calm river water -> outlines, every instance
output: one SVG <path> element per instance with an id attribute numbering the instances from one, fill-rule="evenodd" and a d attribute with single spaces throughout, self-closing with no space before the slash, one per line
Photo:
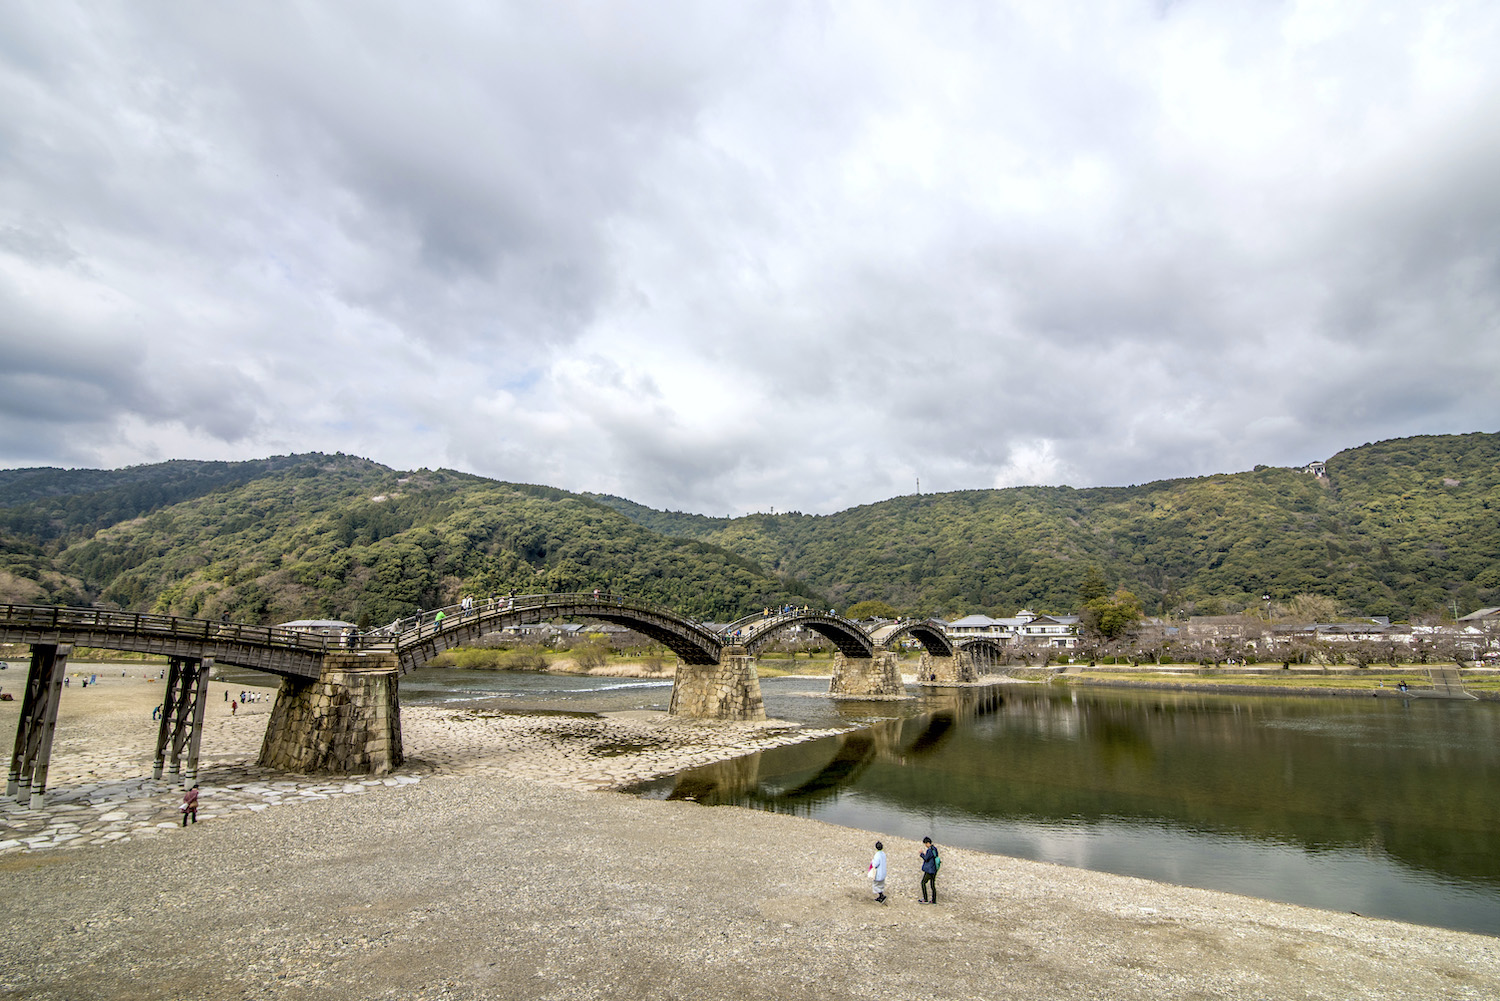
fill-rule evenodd
<path id="1" fill-rule="evenodd" d="M 641 787 L 641 794 L 747 806 L 812 817 L 889 836 L 931 837 L 944 844 L 1362 914 L 1500 936 L 1500 704 L 1430 700 L 1297 698 L 1069 689 L 1017 684 L 925 695 L 905 702 L 837 702 L 822 697 L 827 680 L 787 677 L 762 681 L 769 716 L 816 726 L 864 724 L 841 735 L 755 754 L 730 765 L 697 769 Z M 428 669 L 402 679 L 401 700 L 415 705 L 498 698 L 518 711 L 567 709 L 586 712 L 667 707 L 670 682 Z"/>
<path id="2" fill-rule="evenodd" d="M 869 830 L 1016 856 L 1319 907 L 1500 935 L 1500 704 L 1428 700 L 1244 697 L 1014 686 L 923 698 L 920 714 L 825 740 L 763 752 L 732 767 L 698 769 L 648 786 L 645 794 L 762 807 Z"/>

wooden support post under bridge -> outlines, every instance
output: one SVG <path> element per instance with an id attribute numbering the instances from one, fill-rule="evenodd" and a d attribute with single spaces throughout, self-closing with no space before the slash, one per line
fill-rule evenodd
<path id="1" fill-rule="evenodd" d="M 214 662 L 212 658 L 170 657 L 167 684 L 162 707 L 152 775 L 153 779 L 160 779 L 170 751 L 169 776 L 174 780 L 181 774 L 182 784 L 190 786 L 197 777 L 202 727 L 206 710 L 208 677 Z M 183 748 L 187 748 L 187 769 L 182 773 L 181 760 Z"/>
<path id="2" fill-rule="evenodd" d="M 30 667 L 8 775 L 6 794 L 33 809 L 40 809 L 43 804 L 54 734 L 70 646 L 62 644 L 33 643 L 31 647 Z"/>

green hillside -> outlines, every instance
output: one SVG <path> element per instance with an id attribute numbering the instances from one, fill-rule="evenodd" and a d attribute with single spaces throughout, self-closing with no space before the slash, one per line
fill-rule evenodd
<path id="1" fill-rule="evenodd" d="M 90 531 L 103 504 L 97 493 L 118 490 L 119 482 L 83 471 L 70 494 L 68 477 L 51 470 L 46 496 L 23 495 L 18 505 L 0 483 L 0 525 L 12 526 L 0 555 L 12 600 L 101 601 L 125 608 L 214 617 L 227 611 L 238 621 L 280 621 L 300 617 L 343 617 L 374 624 L 457 600 L 459 596 L 610 588 L 664 602 L 694 616 L 728 619 L 769 603 L 822 598 L 767 575 L 751 561 L 708 543 L 662 537 L 585 498 L 552 488 L 502 483 L 451 471 L 400 472 L 354 457 L 309 455 L 245 464 L 235 485 L 225 485 L 225 470 L 211 469 L 191 484 L 175 466 L 136 468 L 137 483 L 150 481 L 149 470 L 160 469 L 184 501 L 142 505 L 108 527 Z M 24 525 L 43 526 L 26 538 Z"/>
<path id="2" fill-rule="evenodd" d="M 1114 488 L 1035 487 L 902 497 L 825 516 L 791 514 L 720 518 L 653 510 L 623 499 L 500 482 L 448 470 L 401 472 L 351 456 L 301 455 L 238 463 L 173 462 L 118 470 L 0 470 L 0 600 L 87 603 L 260 621 L 333 616 L 378 623 L 461 596 L 604 587 L 659 600 L 695 616 L 725 620 L 771 603 L 809 601 L 841 608 L 875 598 L 912 613 L 1012 612 L 1023 606 L 1062 612 L 1079 607 L 1077 588 L 1090 566 L 1139 595 L 1149 611 L 1219 613 L 1306 593 L 1326 595 L 1352 611 L 1402 619 L 1456 605 L 1461 612 L 1500 602 L 1500 433 L 1399 439 L 1345 450 L 1327 460 L 1327 479 L 1280 467 Z"/>
<path id="3" fill-rule="evenodd" d="M 1110 581 L 1136 591 L 1152 611 L 1230 612 L 1256 603 L 1265 592 L 1280 600 L 1306 592 L 1330 596 L 1353 611 L 1403 618 L 1456 603 L 1463 610 L 1500 602 L 1500 433 L 1399 439 L 1340 452 L 1328 460 L 1326 480 L 1295 470 L 1275 468 L 1117 488 L 1030 487 L 902 497 L 825 516 L 762 515 L 723 520 L 651 511 L 617 498 L 597 498 L 657 531 L 714 542 L 824 591 L 839 606 L 875 598 L 914 612 L 1009 612 L 1025 606 L 1064 612 L 1077 606 L 1076 587 L 1089 565 L 1098 565 Z"/>

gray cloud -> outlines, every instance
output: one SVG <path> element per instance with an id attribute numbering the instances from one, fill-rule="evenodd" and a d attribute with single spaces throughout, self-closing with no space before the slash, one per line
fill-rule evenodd
<path id="1" fill-rule="evenodd" d="M 1498 429 L 1500 345 L 1500 14 L 1479 1 L 1368 18 L 1356 7 L 1140 3 L 1091 10 L 994 4 L 835 8 L 787 4 L 507 5 L 434 11 L 394 3 L 110 8 L 64 3 L 5 9 L 0 25 L 0 463 L 113 464 L 176 456 L 247 457 L 302 448 L 356 452 L 399 466 L 444 465 L 713 513 L 792 508 L 822 512 L 911 491 L 1047 482 L 1090 486 L 1304 461 L 1383 436 Z"/>

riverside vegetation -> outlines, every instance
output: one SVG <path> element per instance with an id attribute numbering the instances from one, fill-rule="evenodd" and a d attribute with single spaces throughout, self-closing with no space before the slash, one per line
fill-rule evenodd
<path id="1" fill-rule="evenodd" d="M 901 497 L 821 517 L 795 513 L 724 518 L 655 511 L 625 500 L 494 480 L 447 470 L 398 471 L 352 456 L 311 454 L 235 463 L 178 461 L 118 470 L 0 469 L 0 600 L 68 604 L 106 603 L 129 609 L 264 622 L 336 616 L 372 626 L 461 596 L 605 588 L 667 604 L 690 616 L 722 621 L 782 602 L 846 608 L 875 600 L 908 615 L 1010 614 L 1023 605 L 1042 611 L 1077 610 L 1091 568 L 1137 596 L 1147 614 L 1222 614 L 1255 607 L 1266 592 L 1283 601 L 1312 592 L 1351 612 L 1404 619 L 1500 603 L 1500 433 L 1398 439 L 1350 449 L 1328 458 L 1326 479 L 1282 467 L 1113 488 L 1032 487 Z"/>

